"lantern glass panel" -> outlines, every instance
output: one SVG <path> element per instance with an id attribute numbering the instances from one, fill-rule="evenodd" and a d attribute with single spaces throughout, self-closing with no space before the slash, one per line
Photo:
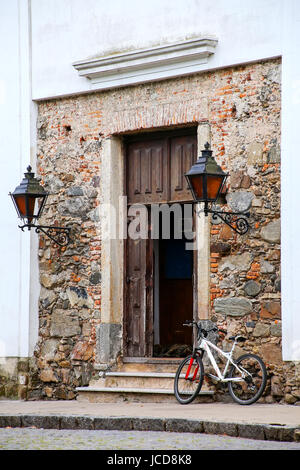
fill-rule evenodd
<path id="1" fill-rule="evenodd" d="M 203 175 L 197 175 L 193 176 L 190 176 L 189 179 L 191 185 L 195 196 L 196 200 L 203 200 L 204 196 L 203 186 L 203 182 L 204 180 Z"/>
<path id="2" fill-rule="evenodd" d="M 211 175 L 207 175 L 207 199 L 213 201 L 217 199 L 220 189 L 221 189 L 224 177 L 222 176 Z"/>
<path id="3" fill-rule="evenodd" d="M 45 196 L 40 196 L 24 194 L 19 195 L 14 195 L 15 204 L 17 208 L 19 217 L 25 219 L 27 219 L 28 223 L 31 223 L 33 219 L 38 218 L 41 210 L 44 204 Z"/>
<path id="4" fill-rule="evenodd" d="M 27 195 L 17 195 L 19 196 L 15 196 L 15 201 L 19 211 L 20 216 L 23 218 L 32 218 L 34 214 L 35 204 L 35 198 Z"/>

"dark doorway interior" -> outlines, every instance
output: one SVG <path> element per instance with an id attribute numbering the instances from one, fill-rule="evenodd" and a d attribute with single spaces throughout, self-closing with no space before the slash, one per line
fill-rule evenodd
<path id="1" fill-rule="evenodd" d="M 174 238 L 174 233 L 171 232 L 170 237 L 166 239 L 161 238 L 154 243 L 154 350 L 154 356 L 159 357 L 181 357 L 186 355 L 192 350 L 192 329 L 182 325 L 185 320 L 193 318 L 193 251 L 187 249 L 188 240 L 182 235 L 182 239 Z"/>

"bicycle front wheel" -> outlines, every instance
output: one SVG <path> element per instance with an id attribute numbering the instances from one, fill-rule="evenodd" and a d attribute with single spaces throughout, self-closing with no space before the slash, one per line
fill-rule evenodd
<path id="1" fill-rule="evenodd" d="M 174 386 L 174 390 L 175 396 L 177 400 L 180 404 L 187 404 L 192 402 L 198 394 L 202 386 L 204 375 L 204 371 L 203 364 L 201 358 L 197 356 L 195 358 L 191 355 L 183 360 L 179 366 L 175 376 Z"/>
<path id="2" fill-rule="evenodd" d="M 240 404 L 250 405 L 257 401 L 263 395 L 267 380 L 267 373 L 265 365 L 260 357 L 253 354 L 245 354 L 241 356 L 234 363 L 240 368 L 241 372 L 233 365 L 229 373 L 229 378 L 234 379 L 228 383 L 229 392 L 234 401 Z"/>

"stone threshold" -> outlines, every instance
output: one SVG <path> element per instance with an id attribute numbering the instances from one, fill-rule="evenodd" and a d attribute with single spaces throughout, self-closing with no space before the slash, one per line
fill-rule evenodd
<path id="1" fill-rule="evenodd" d="M 122 363 L 136 363 L 155 364 L 180 364 L 180 362 L 185 358 L 177 358 L 157 357 L 123 357 L 122 361 L 124 362 Z"/>
<path id="2" fill-rule="evenodd" d="M 115 393 L 122 393 L 153 394 L 160 395 L 158 394 L 170 395 L 174 395 L 174 389 L 167 389 L 159 388 L 161 389 L 146 388 L 142 388 L 120 387 L 97 387 L 89 386 L 87 387 L 77 387 L 76 390 L 78 392 L 93 392 L 98 393 L 96 392 L 106 393 L 110 392 Z M 214 395 L 214 391 L 200 391 L 198 395 Z"/>
<path id="3" fill-rule="evenodd" d="M 142 377 L 157 378 L 175 378 L 175 371 L 174 373 L 154 372 L 138 372 L 132 371 L 130 372 L 105 372 L 99 373 L 99 377 L 139 377 L 144 378 Z"/>

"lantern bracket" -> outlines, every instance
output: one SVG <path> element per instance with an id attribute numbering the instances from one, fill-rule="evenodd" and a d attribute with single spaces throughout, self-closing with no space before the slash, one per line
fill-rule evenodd
<path id="1" fill-rule="evenodd" d="M 212 214 L 212 218 L 215 222 L 219 218 L 233 230 L 238 234 L 243 235 L 247 233 L 249 229 L 249 224 L 247 218 L 251 217 L 250 216 L 250 212 L 240 212 L 220 211 L 209 208 L 208 204 L 209 203 L 205 202 L 204 211 L 206 217 L 210 213 Z M 198 214 L 202 211 L 196 211 Z"/>
<path id="2" fill-rule="evenodd" d="M 42 232 L 48 237 L 56 244 L 62 247 L 67 246 L 70 240 L 70 227 L 49 226 L 30 224 L 24 224 L 23 226 L 19 226 L 19 227 L 23 232 L 26 227 L 29 231 L 32 228 L 34 228 L 36 233 Z"/>

